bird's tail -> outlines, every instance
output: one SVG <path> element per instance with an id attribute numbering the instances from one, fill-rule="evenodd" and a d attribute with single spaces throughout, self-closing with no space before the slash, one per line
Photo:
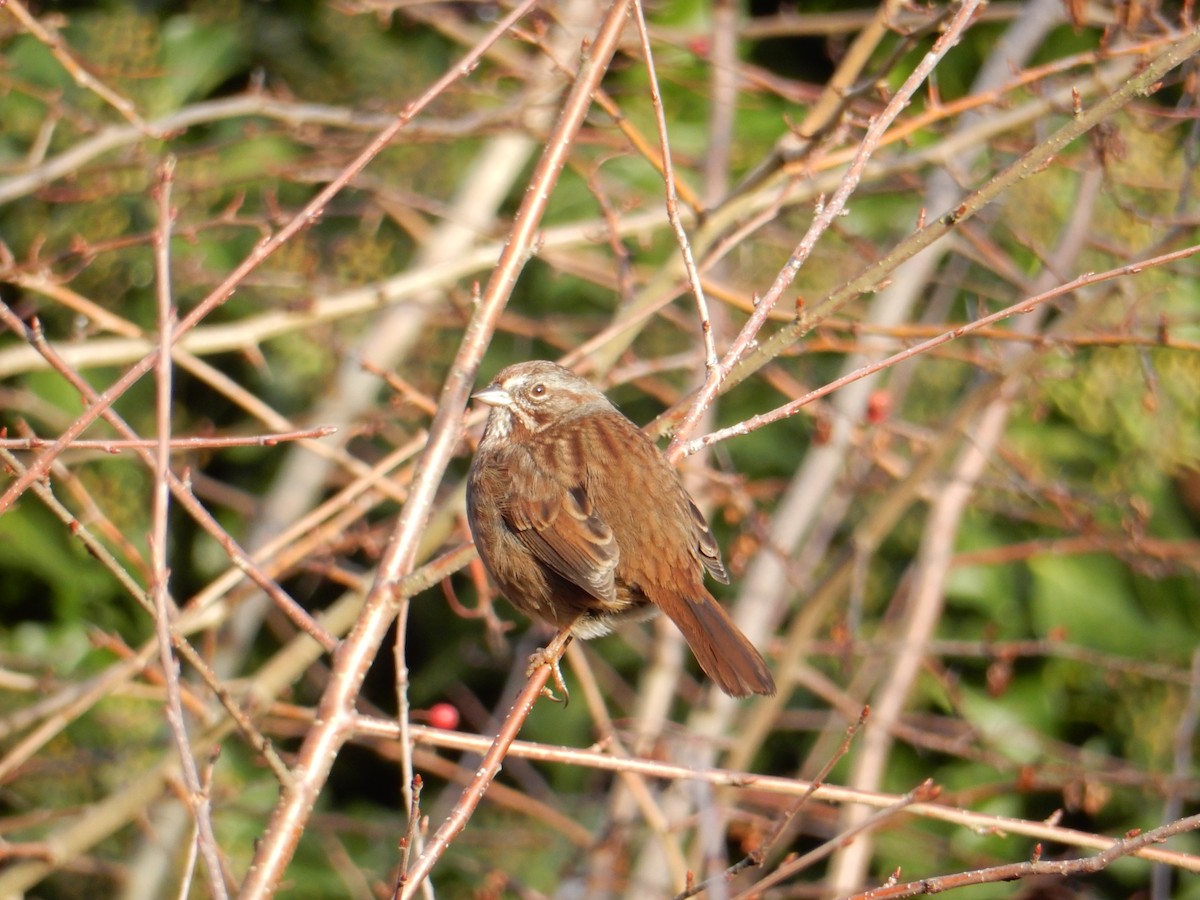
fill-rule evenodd
<path id="1" fill-rule="evenodd" d="M 734 697 L 744 697 L 751 694 L 772 695 L 776 692 L 776 685 L 763 657 L 737 627 L 724 608 L 701 586 L 694 597 L 677 597 L 666 603 L 659 599 L 658 604 L 680 630 L 704 672 L 726 693 Z"/>

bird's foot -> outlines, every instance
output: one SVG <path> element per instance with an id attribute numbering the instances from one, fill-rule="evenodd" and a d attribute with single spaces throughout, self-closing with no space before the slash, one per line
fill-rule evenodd
<path id="1" fill-rule="evenodd" d="M 526 673 L 527 677 L 531 677 L 537 669 L 544 665 L 550 666 L 550 674 L 555 686 L 561 694 L 564 707 L 569 703 L 569 692 L 566 687 L 560 668 L 561 657 L 573 637 L 569 629 L 564 629 L 557 635 L 547 647 L 538 649 L 530 656 L 529 663 Z M 543 687 L 542 695 L 555 702 L 559 702 L 559 698 L 547 687 Z"/>

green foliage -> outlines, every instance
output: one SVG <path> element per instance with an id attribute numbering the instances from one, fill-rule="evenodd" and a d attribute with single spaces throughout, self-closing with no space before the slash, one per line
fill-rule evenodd
<path id="1" fill-rule="evenodd" d="M 245 62 L 244 37 L 234 26 L 204 26 L 187 16 L 177 16 L 165 23 L 161 31 L 163 58 L 171 60 L 164 78 L 156 80 L 153 94 L 145 99 L 150 110 L 172 110 L 192 99 L 205 96 L 237 72 Z"/>
<path id="2" fill-rule="evenodd" d="M 1135 656 L 1144 656 L 1155 646 L 1159 652 L 1170 649 L 1161 645 L 1162 638 L 1154 624 L 1137 615 L 1122 566 L 1105 556 L 1041 557 L 1030 560 L 1032 576 L 1031 610 L 1034 627 L 1041 634 L 1057 631 L 1066 634 L 1071 641 L 1105 650 L 1131 652 Z"/>

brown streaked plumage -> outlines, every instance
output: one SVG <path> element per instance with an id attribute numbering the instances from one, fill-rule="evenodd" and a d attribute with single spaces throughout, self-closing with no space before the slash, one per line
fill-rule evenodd
<path id="1" fill-rule="evenodd" d="M 519 611 L 586 639 L 607 633 L 617 621 L 646 618 L 661 609 L 679 628 L 705 672 L 729 695 L 774 694 L 775 684 L 766 663 L 704 586 L 703 573 L 729 583 L 715 538 L 675 472 L 648 437 L 610 403 L 601 391 L 566 369 L 546 361 L 532 361 L 508 367 L 474 397 L 493 406 L 466 483 L 468 518 L 479 554 L 493 580 Z"/>

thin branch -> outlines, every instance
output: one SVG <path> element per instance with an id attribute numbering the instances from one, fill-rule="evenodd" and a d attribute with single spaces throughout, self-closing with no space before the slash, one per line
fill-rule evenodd
<path id="1" fill-rule="evenodd" d="M 169 470 L 166 477 L 175 497 L 193 517 L 226 551 L 233 562 L 271 597 L 278 607 L 301 629 L 327 650 L 333 650 L 338 642 L 275 582 L 260 570 L 251 557 L 196 499 L 189 485 Z M 139 440 L 131 428 L 109 408 L 114 397 L 106 405 L 87 381 L 63 362 L 52 346 L 45 341 L 40 325 L 36 320 L 30 329 L 5 304 L 0 301 L 0 321 L 21 335 L 44 356 L 53 369 L 61 374 L 88 402 L 90 408 L 99 406 L 99 415 L 129 441 Z M 61 449 L 61 438 L 31 464 L 18 473 L 14 483 L 33 483 L 36 479 L 30 475 L 40 462 L 52 468 Z M 147 450 L 135 446 L 134 449 L 151 469 L 156 465 Z"/>
<path id="2" fill-rule="evenodd" d="M 877 290 L 901 260 L 909 259 L 979 212 L 1016 183 L 1041 170 L 1070 143 L 1108 119 L 1136 97 L 1155 92 L 1164 76 L 1200 51 L 1200 33 L 1199 29 L 1167 45 L 1163 52 L 1088 109 L 1081 111 L 1052 135 L 1028 151 L 962 201 L 951 211 L 919 229 L 861 272 L 810 308 L 800 312 L 793 323 L 770 336 L 742 358 L 726 380 L 725 387 L 729 389 L 774 358 L 823 319 L 837 311 L 864 292 Z"/>
<path id="3" fill-rule="evenodd" d="M 907 349 L 855 370 L 767 413 L 757 415 L 689 442 L 679 453 L 686 456 L 726 439 L 747 434 L 764 426 L 789 417 L 807 405 L 853 382 L 931 350 L 941 345 L 990 326 L 1002 320 L 1031 312 L 1041 304 L 1097 283 L 1141 272 L 1145 269 L 1160 266 L 1200 253 L 1200 245 L 1193 246 L 1098 273 L 1088 273 L 1033 297 L 1027 298 L 972 322 L 957 327 Z"/>
<path id="4" fill-rule="evenodd" d="M 609 11 L 592 47 L 591 56 L 585 57 L 547 147 L 536 168 L 513 225 L 509 240 L 463 337 L 458 354 L 448 374 L 437 413 L 430 427 L 429 442 L 415 472 L 408 500 L 400 516 L 355 629 L 340 650 L 320 705 L 323 717 L 302 745 L 294 789 L 285 791 L 261 841 L 241 893 L 244 900 L 256 900 L 274 893 L 345 736 L 355 695 L 395 613 L 394 586 L 413 569 L 420 539 L 436 489 L 461 431 L 462 412 L 479 363 L 518 274 L 535 243 L 536 231 L 574 138 L 589 107 L 591 95 L 607 67 L 623 25 L 629 0 L 617 0 Z M 467 72 L 486 46 L 499 38 L 534 5 L 532 1 L 518 5 L 451 72 Z M 421 859 L 430 854 L 436 835 Z"/>
<path id="5" fill-rule="evenodd" d="M 1155 829 L 1114 841 L 1093 856 L 1064 860 L 1044 860 L 1037 858 L 1027 861 L 923 879 L 905 884 L 891 885 L 846 896 L 846 900 L 896 900 L 900 898 L 939 893 L 964 886 L 988 883 L 1007 882 L 1040 875 L 1052 875 L 1063 877 L 1095 873 L 1104 869 L 1120 858 L 1138 854 L 1140 850 L 1163 841 L 1174 835 L 1200 829 L 1200 814 L 1181 819 Z M 1040 856 L 1040 846 L 1034 856 Z"/>
<path id="6" fill-rule="evenodd" d="M 165 717 L 175 741 L 201 855 L 205 861 L 210 891 L 221 900 L 227 898 L 218 845 L 213 827 L 210 796 L 202 786 L 198 767 L 192 753 L 180 697 L 179 668 L 174 655 L 171 624 L 177 610 L 169 595 L 169 571 L 166 557 L 168 545 L 168 511 L 171 493 L 170 482 L 172 407 L 172 361 L 169 352 L 160 352 L 155 374 L 157 447 L 154 456 L 154 484 L 151 502 L 151 532 L 150 537 L 151 577 L 150 592 L 155 608 L 154 620 L 166 692 Z M 170 240 L 175 213 L 171 205 L 171 189 L 175 167 L 175 160 L 168 156 L 160 167 L 156 186 L 158 221 L 154 240 L 159 341 L 164 348 L 171 344 L 176 315 L 171 291 Z"/>
<path id="7" fill-rule="evenodd" d="M 153 349 L 96 399 L 93 404 L 66 429 L 55 444 L 42 451 L 23 475 L 10 484 L 0 497 L 0 514 L 8 509 L 33 480 L 44 476 L 54 458 L 60 453 L 137 381 L 156 364 L 158 355 L 167 351 L 211 312 L 225 302 L 244 279 L 287 241 L 322 215 L 329 202 L 422 111 L 426 108 L 455 81 L 469 73 L 477 61 L 481 51 L 472 51 L 452 67 L 416 100 L 406 105 L 389 126 L 382 130 L 344 169 L 341 175 L 327 185 L 277 232 L 262 241 L 173 329 L 171 345 Z M 516 10 L 527 11 L 537 0 L 526 0 Z M 494 32 L 489 44 L 500 37 L 502 32 Z M 504 21 L 520 17 L 510 14 Z"/>
<path id="8" fill-rule="evenodd" d="M 674 781 L 696 779 L 712 784 L 788 796 L 810 795 L 817 801 L 838 804 L 859 804 L 881 809 L 895 804 L 902 795 L 852 789 L 826 783 L 814 789 L 811 781 L 713 767 L 695 768 L 640 757 L 614 757 L 600 751 L 542 744 L 517 740 L 512 743 L 509 752 L 511 756 L 550 763 L 579 766 L 602 771 L 636 773 L 648 778 Z M 1039 821 L 976 812 L 938 803 L 916 802 L 906 808 L 910 814 L 955 825 L 980 833 L 1015 835 L 1066 845 L 1104 850 L 1113 846 L 1113 840 L 1104 836 Z M 487 737 L 412 725 L 412 736 L 418 743 L 467 752 L 485 752 L 493 741 Z M 1200 856 L 1147 845 L 1140 845 L 1132 855 L 1149 861 L 1162 863 L 1200 874 Z M 353 729 L 356 734 L 395 739 L 400 729 L 394 721 L 359 715 L 354 718 Z"/>
<path id="9" fill-rule="evenodd" d="M 550 665 L 540 665 L 516 699 L 475 772 L 475 776 L 466 787 L 447 819 L 438 829 L 412 867 L 400 875 L 398 896 L 404 900 L 413 897 L 454 839 L 466 826 L 501 767 L 516 737 L 536 702 L 542 695 L 551 671 Z"/>
<path id="10" fill-rule="evenodd" d="M 750 891 L 738 896 L 738 900 L 745 900 L 758 895 L 760 891 L 783 884 L 787 880 L 823 859 L 827 858 L 862 834 L 873 831 L 918 803 L 927 803 L 935 799 L 939 791 L 931 780 L 927 780 L 888 806 L 878 810 L 847 828 L 817 847 L 786 862 L 775 871 L 755 884 Z"/>
<path id="11" fill-rule="evenodd" d="M 715 374 L 718 365 L 712 324 L 700 276 L 686 231 L 679 215 L 675 176 L 671 156 L 667 124 L 658 83 L 648 32 L 641 0 L 635 0 L 633 8 L 647 74 L 651 102 L 655 117 L 661 151 L 663 180 L 666 194 L 665 203 L 668 219 L 677 241 L 690 288 L 696 303 L 705 355 L 705 364 L 710 376 Z"/>
<path id="12" fill-rule="evenodd" d="M 919 86 L 927 79 L 937 64 L 961 38 L 983 0 L 963 0 L 941 35 L 878 116 L 872 120 L 858 146 L 854 158 L 836 190 L 827 202 L 820 202 L 811 225 L 727 351 L 719 367 L 712 370 L 677 429 L 667 450 L 668 458 L 677 459 L 683 455 L 683 443 L 699 421 L 701 416 L 721 388 L 723 381 L 750 350 L 769 315 L 814 249 L 819 238 L 844 211 L 848 200 L 858 186 L 867 164 L 889 127 L 908 105 Z"/>
<path id="13" fill-rule="evenodd" d="M 170 437 L 167 445 L 170 452 L 191 451 L 202 449 L 221 449 L 233 447 L 272 447 L 285 442 L 323 438 L 335 433 L 338 429 L 328 426 L 260 435 L 219 437 Z M 72 449 L 102 450 L 112 455 L 126 449 L 152 449 L 161 445 L 158 439 L 114 439 L 82 439 L 71 442 Z M 34 450 L 55 444 L 55 439 L 29 437 L 18 439 L 0 439 L 0 448 L 11 450 Z"/>
<path id="14" fill-rule="evenodd" d="M 91 74 L 72 54 L 62 37 L 45 26 L 25 8 L 21 0 L 6 0 L 3 4 L 26 29 L 29 33 L 46 46 L 72 78 L 80 87 L 95 94 L 111 106 L 135 128 L 142 136 L 153 139 L 162 139 L 163 133 L 144 121 L 138 113 L 134 104 Z"/>

